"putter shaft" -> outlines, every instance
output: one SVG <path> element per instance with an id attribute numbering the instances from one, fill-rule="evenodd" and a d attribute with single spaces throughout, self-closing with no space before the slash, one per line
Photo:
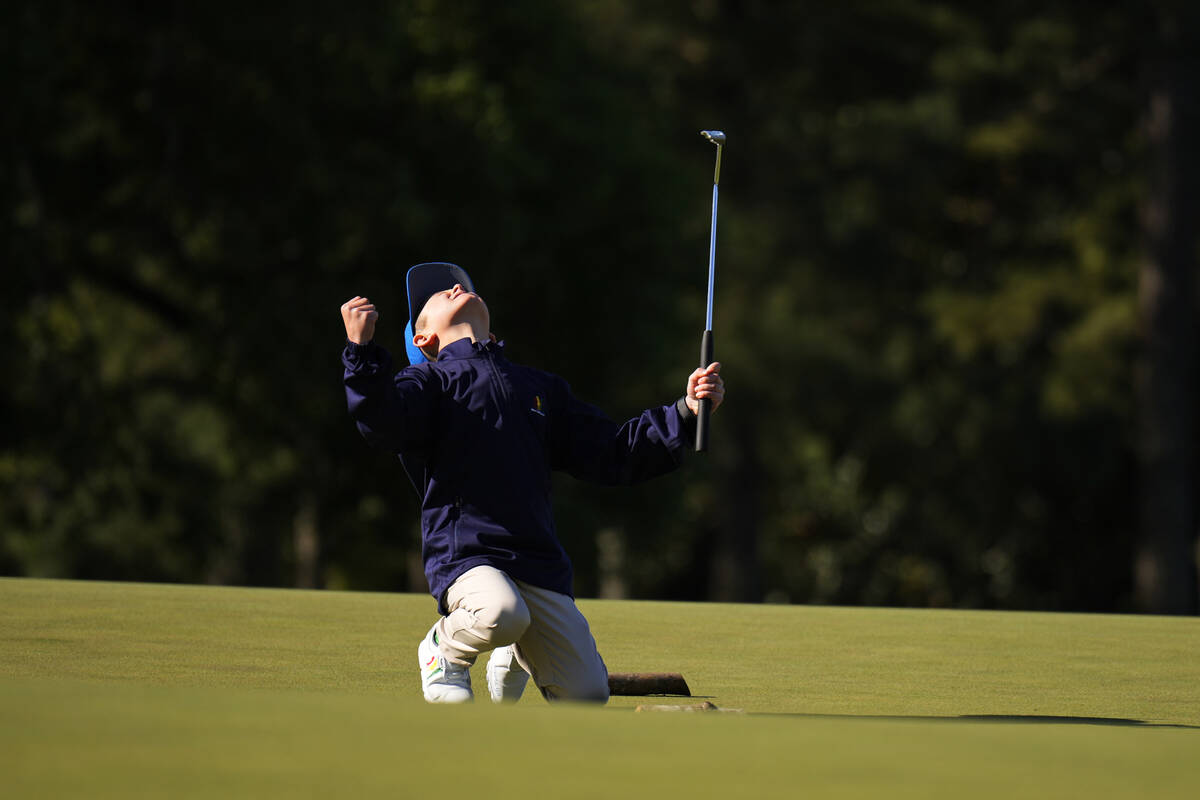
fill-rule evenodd
<path id="1" fill-rule="evenodd" d="M 713 317 L 715 270 L 715 252 L 720 166 L 725 134 L 720 131 L 701 131 L 702 135 L 717 146 L 712 199 L 712 211 L 710 231 L 709 262 L 706 314 L 706 322 L 701 344 L 700 367 L 705 369 L 713 360 Z M 695 448 L 695 452 L 706 452 L 711 404 L 707 398 L 698 400 L 698 409 Z"/>

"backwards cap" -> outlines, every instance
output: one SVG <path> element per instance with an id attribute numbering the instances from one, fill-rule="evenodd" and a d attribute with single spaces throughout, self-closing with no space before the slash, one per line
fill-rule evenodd
<path id="1" fill-rule="evenodd" d="M 415 265 L 407 271 L 406 282 L 409 310 L 409 318 L 405 331 L 405 340 L 406 350 L 410 364 L 418 364 L 428 360 L 419 348 L 412 343 L 415 322 L 429 298 L 436 293 L 452 288 L 459 283 L 469 292 L 475 292 L 471 279 L 461 267 L 447 262 L 428 262 Z"/>

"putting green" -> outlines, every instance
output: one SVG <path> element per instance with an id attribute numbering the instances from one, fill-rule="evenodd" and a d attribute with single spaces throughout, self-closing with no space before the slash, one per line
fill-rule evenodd
<path id="1" fill-rule="evenodd" d="M 536 791 L 571 797 L 746 796 L 763 792 L 853 797 L 1011 796 L 1195 797 L 1200 790 L 1200 620 L 1183 618 L 598 601 L 581 601 L 612 671 L 682 671 L 696 695 L 744 714 L 630 713 L 640 703 L 688 704 L 700 700 L 616 698 L 605 708 L 549 706 L 533 692 L 515 707 L 431 707 L 420 701 L 414 646 L 434 618 L 433 602 L 425 596 L 0 579 L 0 765 L 6 796 L 411 796 L 462 789 L 510 798 Z"/>

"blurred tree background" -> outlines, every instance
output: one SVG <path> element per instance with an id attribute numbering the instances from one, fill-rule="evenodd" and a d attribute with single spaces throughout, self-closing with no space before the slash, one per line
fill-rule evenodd
<path id="1" fill-rule="evenodd" d="M 617 419 L 678 396 L 696 359 L 703 322 L 713 149 L 697 131 L 725 129 L 714 327 L 730 395 L 714 422 L 712 451 L 670 476 L 628 491 L 557 482 L 560 533 L 577 566 L 579 594 L 649 598 L 1196 613 L 1198 470 L 1197 118 L 1200 26 L 1191 4 L 949 3 L 920 0 L 635 3 L 630 0 L 235 4 L 46 2 L 6 5 L 2 181 L 5 243 L 0 315 L 0 574 L 422 591 L 416 499 L 394 458 L 367 449 L 348 419 L 341 388 L 339 304 L 360 293 L 381 305 L 380 342 L 402 351 L 405 268 L 422 260 L 453 260 L 471 272 L 514 359 L 558 372 Z"/>

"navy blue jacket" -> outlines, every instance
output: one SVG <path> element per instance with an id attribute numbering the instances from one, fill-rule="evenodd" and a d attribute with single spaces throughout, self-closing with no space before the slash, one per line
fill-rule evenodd
<path id="1" fill-rule="evenodd" d="M 556 535 L 551 502 L 551 470 L 562 470 L 582 479 L 605 484 L 631 484 L 671 471 L 681 463 L 686 448 L 694 439 L 695 419 L 683 401 L 647 410 L 619 427 L 598 409 L 575 398 L 563 378 L 507 361 L 501 345 L 460 340 L 442 348 L 437 361 L 410 366 L 393 375 L 391 355 L 380 345 L 347 343 L 343 355 L 345 391 L 351 417 L 369 444 L 400 455 L 421 498 L 422 552 L 430 590 L 445 615 L 445 592 L 458 576 L 477 565 L 490 565 L 523 582 L 572 596 L 572 566 Z"/>

